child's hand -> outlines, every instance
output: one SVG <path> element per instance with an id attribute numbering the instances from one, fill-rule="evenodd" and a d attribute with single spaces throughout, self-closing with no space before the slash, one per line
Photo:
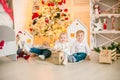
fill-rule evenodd
<path id="1" fill-rule="evenodd" d="M 90 59 L 91 61 L 90 56 L 86 56 L 86 59 L 84 59 L 90 61 Z"/>

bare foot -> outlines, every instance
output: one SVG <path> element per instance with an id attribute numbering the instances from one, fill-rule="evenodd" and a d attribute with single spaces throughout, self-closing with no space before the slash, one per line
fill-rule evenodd
<path id="1" fill-rule="evenodd" d="M 90 61 L 90 59 L 91 61 L 90 56 L 86 56 L 86 59 L 84 59 Z"/>

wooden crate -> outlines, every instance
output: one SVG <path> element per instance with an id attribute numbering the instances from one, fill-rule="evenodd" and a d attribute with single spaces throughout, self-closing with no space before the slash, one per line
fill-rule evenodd
<path id="1" fill-rule="evenodd" d="M 120 59 L 120 53 L 117 53 L 117 59 Z"/>
<path id="2" fill-rule="evenodd" d="M 46 60 L 48 61 L 55 64 L 59 65 L 62 64 L 62 63 L 64 59 L 64 53 L 61 51 L 56 50 L 52 50 L 52 52 L 51 57 Z"/>
<path id="3" fill-rule="evenodd" d="M 99 58 L 99 62 L 102 63 L 110 63 L 111 64 L 113 60 L 114 62 L 117 58 L 116 55 L 116 49 L 112 50 L 102 50 L 100 53 Z"/>

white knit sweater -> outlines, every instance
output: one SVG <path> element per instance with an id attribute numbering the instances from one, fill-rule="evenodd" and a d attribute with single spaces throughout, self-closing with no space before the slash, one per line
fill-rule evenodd
<path id="1" fill-rule="evenodd" d="M 82 43 L 75 41 L 73 45 L 71 47 L 71 54 L 73 54 L 79 52 L 85 52 L 88 56 L 90 54 L 90 50 L 88 45 L 87 42 L 80 42 Z"/>
<path id="2" fill-rule="evenodd" d="M 60 43 L 58 40 L 55 44 L 54 49 L 60 50 L 64 52 L 65 54 L 70 55 L 70 47 L 68 42 L 64 43 Z"/>

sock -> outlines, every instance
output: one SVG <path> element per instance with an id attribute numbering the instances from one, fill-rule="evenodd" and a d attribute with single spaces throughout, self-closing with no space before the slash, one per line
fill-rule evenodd
<path id="1" fill-rule="evenodd" d="M 45 56 L 43 55 L 39 55 L 39 57 L 43 60 L 45 60 Z"/>

